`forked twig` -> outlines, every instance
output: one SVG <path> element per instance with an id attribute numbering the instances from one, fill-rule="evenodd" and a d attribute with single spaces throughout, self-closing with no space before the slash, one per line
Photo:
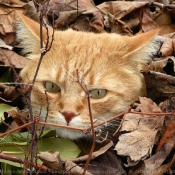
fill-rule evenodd
<path id="1" fill-rule="evenodd" d="M 88 90 L 86 86 L 82 84 L 84 82 L 80 82 L 79 79 L 79 74 L 77 69 L 76 71 L 78 80 L 77 81 L 77 82 L 84 91 L 85 92 L 87 97 L 88 107 L 90 119 L 91 126 L 92 136 L 92 145 L 90 150 L 89 155 L 84 168 L 83 171 L 82 175 L 85 175 L 89 165 L 92 155 L 93 152 L 95 148 L 96 142 L 96 137 L 94 128 L 94 124 L 92 114 L 90 100 L 90 95 Z"/>

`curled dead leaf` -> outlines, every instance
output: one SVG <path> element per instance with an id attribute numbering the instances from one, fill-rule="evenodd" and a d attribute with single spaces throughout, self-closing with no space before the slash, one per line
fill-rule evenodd
<path id="1" fill-rule="evenodd" d="M 60 157 L 60 153 L 58 152 L 54 152 L 48 151 L 46 152 L 41 152 L 38 154 L 37 155 L 38 158 L 43 161 L 43 162 L 46 166 L 50 168 L 58 171 L 61 172 L 63 169 L 62 163 Z"/>
<path id="2" fill-rule="evenodd" d="M 159 55 L 164 57 L 168 56 L 172 56 L 174 52 L 173 43 L 172 39 L 168 38 L 166 38 L 159 52 Z"/>
<path id="3" fill-rule="evenodd" d="M 18 85 L 17 87 L 2 85 L 4 84 L 0 84 L 0 103 L 4 103 L 8 104 L 12 106 L 17 106 L 17 103 L 19 106 L 19 102 L 23 101 L 21 100 L 22 98 L 22 93 Z"/>
<path id="4" fill-rule="evenodd" d="M 106 145 L 102 147 L 98 150 L 92 153 L 91 159 L 93 160 L 94 159 L 99 156 L 103 154 L 110 148 L 113 146 L 113 142 L 111 140 L 110 142 L 106 144 Z M 88 157 L 88 155 L 83 155 L 85 156 L 81 156 L 77 158 L 73 159 L 68 159 L 71 160 L 73 162 L 79 162 L 86 161 Z"/>
<path id="5" fill-rule="evenodd" d="M 149 99 L 150 98 L 156 102 L 158 103 L 164 101 L 164 100 L 173 96 L 174 96 L 175 92 L 175 80 L 173 76 L 167 75 L 163 73 L 151 71 L 150 71 L 147 73 L 143 72 L 144 78 L 145 76 L 146 86 Z"/>
<path id="6" fill-rule="evenodd" d="M 157 148 L 157 151 L 161 151 L 160 150 L 163 145 L 164 144 L 169 141 L 171 140 L 174 141 L 174 147 L 175 145 L 175 120 L 172 120 L 168 125 L 166 128 L 165 132 L 164 132 Z"/>
<path id="7" fill-rule="evenodd" d="M 83 172 L 83 168 L 82 168 L 76 164 L 69 160 L 68 159 L 65 163 L 65 165 L 66 171 L 68 175 L 76 174 L 77 175 L 82 175 Z M 90 173 L 91 172 L 86 171 L 86 175 L 94 175 Z"/>
<path id="8" fill-rule="evenodd" d="M 119 135 L 119 140 L 115 147 L 115 149 L 119 155 L 126 156 L 128 157 L 128 164 L 124 166 L 132 166 L 138 164 L 139 161 L 144 160 L 149 156 L 151 155 L 152 149 L 158 138 L 159 130 L 162 130 L 163 128 L 164 117 L 147 115 L 127 113 L 124 117 L 123 119 L 124 119 L 120 132 L 123 131 L 128 132 L 123 134 Z M 145 112 L 149 113 L 156 112 L 160 113 L 161 111 L 159 107 L 150 99 L 144 97 L 140 97 L 140 104 L 139 104 L 137 109 L 141 110 L 141 112 Z"/>
<path id="9" fill-rule="evenodd" d="M 157 72 L 165 73 L 169 75 L 175 76 L 174 65 L 175 58 L 173 57 L 168 57 L 159 61 L 152 61 L 148 67 L 148 70 L 145 72 L 147 72 L 151 71 L 149 70 Z"/>
<path id="10" fill-rule="evenodd" d="M 148 31 L 156 29 L 158 26 L 156 23 L 157 22 L 155 22 L 151 19 L 150 15 L 146 14 L 150 12 L 145 12 L 148 10 L 146 8 L 142 8 L 141 12 L 142 11 L 141 26 L 141 28 L 143 32 L 148 32 Z"/>
<path id="11" fill-rule="evenodd" d="M 161 167 L 161 166 L 165 160 L 170 154 L 174 147 L 175 139 L 167 142 L 166 142 L 160 150 L 150 158 L 144 161 L 145 167 L 143 170 L 144 173 L 141 174 L 143 174 L 147 173 L 151 175 L 155 175 L 155 173 L 161 175 L 165 175 L 163 174 L 167 171 L 167 167 L 166 169 Z"/>

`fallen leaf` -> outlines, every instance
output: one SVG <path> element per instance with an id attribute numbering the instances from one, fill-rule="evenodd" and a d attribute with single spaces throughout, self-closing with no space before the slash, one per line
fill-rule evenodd
<path id="1" fill-rule="evenodd" d="M 158 54 L 163 57 L 170 56 L 172 56 L 174 51 L 173 44 L 173 43 L 172 39 L 168 38 L 166 38 L 162 46 L 161 47 L 161 48 Z"/>
<path id="2" fill-rule="evenodd" d="M 146 174 L 154 175 L 156 174 L 163 175 L 165 172 L 167 169 L 163 169 L 166 170 L 164 171 L 162 171 L 163 170 L 161 167 L 161 169 L 161 172 L 159 167 L 162 165 L 165 160 L 170 154 L 174 147 L 175 139 L 170 141 L 169 141 L 165 143 L 163 147 L 155 154 L 150 158 L 144 161 L 145 167 L 143 170 L 144 173 L 142 173 L 143 175 Z"/>
<path id="3" fill-rule="evenodd" d="M 8 7 L 17 7 L 15 8 L 19 7 L 23 7 L 26 3 L 21 1 L 22 0 L 2 0 L 4 1 L 0 2 L 0 4 L 4 5 Z"/>
<path id="4" fill-rule="evenodd" d="M 170 75 L 175 76 L 175 72 L 174 63 L 175 59 L 172 55 L 171 57 L 166 57 L 162 59 L 157 58 L 157 59 L 155 58 L 156 61 L 151 61 L 149 65 L 148 65 L 146 69 L 144 69 L 144 72 L 148 72 L 151 71 L 164 73 Z"/>
<path id="5" fill-rule="evenodd" d="M 58 152 L 54 152 L 48 151 L 46 152 L 39 152 L 39 154 L 37 154 L 37 157 L 41 160 L 42 160 L 45 165 L 50 168 L 58 171 L 61 172 L 62 168 L 63 169 L 60 157 L 60 153 Z"/>
<path id="6" fill-rule="evenodd" d="M 164 145 L 163 146 L 160 151 L 153 155 L 149 158 L 143 161 L 137 168 L 135 167 L 131 168 L 129 172 L 130 172 L 129 175 L 166 175 L 164 174 L 172 171 L 170 169 L 175 160 L 175 156 L 171 157 L 171 161 L 170 159 L 169 163 L 165 162 L 167 158 L 171 153 L 171 152 L 173 149 L 173 143 L 171 142 L 169 142 Z"/>
<path id="7" fill-rule="evenodd" d="M 5 48 L 11 50 L 13 49 L 13 47 L 9 45 L 5 45 L 7 44 L 0 38 L 0 48 Z"/>
<path id="8" fill-rule="evenodd" d="M 24 68 L 24 67 L 27 63 L 27 59 L 22 56 L 19 55 L 12 51 L 0 48 L 0 62 L 1 66 L 6 66 L 20 69 L 23 68 Z"/>
<path id="9" fill-rule="evenodd" d="M 152 173 L 152 174 L 149 175 L 155 175 L 155 171 L 156 173 L 156 175 L 166 175 L 164 174 L 169 172 L 169 174 L 172 174 L 174 172 L 174 168 L 173 168 L 175 161 L 175 155 L 174 155 L 172 160 L 170 160 L 172 161 L 166 164 L 161 165 L 161 166 L 156 168 Z"/>
<path id="10" fill-rule="evenodd" d="M 69 160 L 68 159 L 65 163 L 65 166 L 67 174 L 70 175 L 76 174 L 77 175 L 82 175 L 83 172 L 83 168 L 82 168 L 76 164 Z M 91 172 L 86 171 L 86 175 L 94 175 L 90 173 Z"/>
<path id="11" fill-rule="evenodd" d="M 163 113 L 164 112 L 171 112 L 175 110 L 175 97 L 170 97 L 172 98 L 167 99 L 159 104 L 159 106 Z M 175 119 L 175 117 L 172 117 L 171 115 L 171 120 Z"/>
<path id="12" fill-rule="evenodd" d="M 98 150 L 92 153 L 91 159 L 94 159 L 100 155 L 105 153 L 107 150 L 113 146 L 113 142 L 111 140 L 109 143 L 102 147 Z M 75 159 L 68 159 L 71 160 L 73 162 L 79 162 L 86 161 L 89 155 L 83 155 L 85 156 L 81 156 Z"/>
<path id="13" fill-rule="evenodd" d="M 175 120 L 172 120 L 168 125 L 166 128 L 165 132 L 164 132 L 160 141 L 157 148 L 157 151 L 159 151 L 164 144 L 170 140 L 174 140 L 175 142 Z M 174 141 L 174 145 L 175 147 L 175 143 Z"/>
<path id="14" fill-rule="evenodd" d="M 142 8 L 141 12 L 142 12 L 141 24 L 141 28 L 143 32 L 148 32 L 148 31 L 156 29 L 158 26 L 156 23 L 157 22 L 155 22 L 151 19 L 150 15 L 146 14 L 150 12 L 146 12 L 148 11 L 147 8 Z"/>
<path id="15" fill-rule="evenodd" d="M 121 127 L 120 132 L 128 132 L 123 134 L 119 135 L 119 140 L 115 147 L 115 151 L 116 150 L 118 155 L 127 156 L 127 163 L 129 163 L 124 165 L 126 166 L 132 166 L 138 164 L 139 161 L 144 160 L 149 156 L 151 155 L 152 149 L 155 143 L 157 142 L 159 131 L 163 129 L 163 124 L 164 118 L 157 115 L 157 116 L 138 114 L 127 113 L 124 117 L 124 120 Z M 141 110 L 141 112 L 145 112 L 149 113 L 156 112 L 160 113 L 162 111 L 157 106 L 152 100 L 145 97 L 140 97 L 140 104 L 139 104 L 137 109 Z"/>
<path id="16" fill-rule="evenodd" d="M 0 37 L 6 44 L 11 45 L 13 44 L 15 40 L 15 36 L 16 24 L 19 19 L 18 13 L 19 14 L 24 12 L 24 8 L 23 7 L 26 3 L 23 2 L 19 0 L 9 0 L 3 1 L 1 0 L 0 3 Z"/>
<path id="17" fill-rule="evenodd" d="M 100 3 L 97 7 L 103 15 L 104 13 L 105 19 L 105 23 L 104 21 L 105 27 L 107 27 L 113 34 L 113 32 L 121 34 L 133 35 L 133 34 L 137 32 L 135 30 L 139 25 L 140 24 L 138 15 L 139 13 L 138 11 L 140 10 L 148 4 L 148 2 L 131 2 L 123 1 L 122 3 L 119 1 L 111 1 L 109 2 L 105 2 L 101 4 Z"/>
<path id="18" fill-rule="evenodd" d="M 148 94 L 146 95 L 154 101 L 158 103 L 159 103 L 173 96 L 174 96 L 175 92 L 175 81 L 174 77 L 163 73 L 152 71 L 147 72 L 149 73 L 143 72 L 144 77 L 145 77 L 147 92 Z"/>
<path id="19" fill-rule="evenodd" d="M 8 104 L 14 106 L 20 105 L 20 102 L 22 102 L 22 93 L 19 86 L 14 87 L 12 86 L 8 86 L 1 84 L 0 85 L 0 103 L 3 103 Z"/>
<path id="20" fill-rule="evenodd" d="M 93 13 L 83 14 L 83 12 L 85 12 L 89 9 L 95 9 L 95 7 L 91 1 L 92 0 L 79 0 L 78 3 L 76 1 L 72 1 L 70 0 L 65 2 L 61 2 L 58 0 L 52 0 L 50 1 L 45 3 L 43 7 L 44 11 L 43 11 L 45 15 L 44 16 L 46 17 L 47 23 L 54 27 L 56 29 L 66 29 L 70 27 L 77 30 L 87 30 L 93 28 L 94 31 L 99 32 L 102 30 L 103 30 L 103 18 L 101 14 L 102 13 L 96 12 L 98 13 Z M 82 16 L 83 17 L 87 18 L 86 19 L 85 21 L 84 19 L 82 24 Z M 85 22 L 87 24 L 83 25 Z M 97 8 L 96 11 L 98 11 Z M 102 29 L 99 28 L 102 27 Z M 78 18 L 78 22 L 77 20 Z"/>

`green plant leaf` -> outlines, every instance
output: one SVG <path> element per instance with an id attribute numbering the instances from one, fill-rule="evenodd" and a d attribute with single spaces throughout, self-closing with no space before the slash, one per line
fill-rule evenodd
<path id="1" fill-rule="evenodd" d="M 13 141 L 25 142 L 26 140 L 30 140 L 32 139 L 32 135 L 28 132 L 24 132 L 19 134 L 20 133 L 14 133 L 16 132 L 10 134 L 11 139 L 15 140 Z M 56 130 L 44 130 L 40 137 L 41 138 L 55 137 L 56 135 Z M 40 135 L 40 131 L 38 131 L 36 133 L 38 137 Z"/>
<path id="2" fill-rule="evenodd" d="M 12 175 L 11 165 L 10 167 L 10 165 L 5 163 L 1 163 L 2 174 L 8 175 Z"/>
<path id="3" fill-rule="evenodd" d="M 55 152 L 58 151 L 60 154 L 60 158 L 64 160 L 64 159 L 69 158 L 75 158 L 79 155 L 80 151 L 80 150 L 76 144 L 71 141 L 66 139 L 54 138 L 42 138 L 39 144 L 39 150 L 42 151 L 42 152 L 51 150 Z"/>
<path id="4" fill-rule="evenodd" d="M 60 153 L 61 160 L 62 159 L 71 158 L 75 158 L 79 155 L 80 151 L 80 150 L 76 144 L 69 140 L 57 138 L 54 137 L 56 132 L 54 131 L 56 130 L 45 130 L 41 136 L 42 137 L 39 141 L 38 139 L 37 147 L 39 147 L 35 150 L 37 150 L 36 154 L 40 152 L 49 151 L 56 151 Z M 27 143 L 30 143 L 31 136 L 32 135 L 27 132 L 23 132 L 25 133 L 13 133 L 0 139 L 0 149 L 2 152 L 2 153 L 6 154 L 23 159 L 25 158 L 25 155 L 27 155 L 29 150 L 30 153 L 31 148 L 28 147 L 31 146 Z M 21 164 L 16 163 L 6 160 L 0 159 L 0 162 L 3 162 L 17 167 L 21 167 Z M 38 158 L 38 163 L 42 164 L 42 160 L 41 162 Z"/>

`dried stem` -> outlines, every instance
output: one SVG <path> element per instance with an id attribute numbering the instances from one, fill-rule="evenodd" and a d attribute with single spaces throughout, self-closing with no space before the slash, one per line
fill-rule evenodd
<path id="1" fill-rule="evenodd" d="M 85 93 L 89 96 L 87 98 L 88 102 L 88 106 L 90 118 L 92 132 L 92 136 L 93 140 L 91 148 L 89 153 L 88 158 L 85 165 L 82 175 L 85 175 L 89 165 L 92 155 L 93 152 L 95 148 L 96 142 L 96 137 L 95 133 L 93 120 L 92 115 L 91 107 L 90 100 L 90 96 L 88 91 L 85 91 L 88 93 Z"/>
<path id="2" fill-rule="evenodd" d="M 123 121 L 121 121 L 119 126 L 113 135 L 114 136 L 118 133 L 124 121 L 125 114 L 129 113 L 130 111 L 131 113 L 131 107 L 129 107 L 127 111 L 122 115 L 124 116 L 122 120 Z"/>
<path id="3" fill-rule="evenodd" d="M 47 111 L 46 109 L 47 113 L 46 111 L 45 122 L 47 121 L 47 120 L 49 108 L 48 96 L 46 91 L 45 89 L 45 93 L 47 105 Z M 41 131 L 39 137 L 40 138 L 43 132 L 45 125 L 43 125 L 41 129 Z"/>
<path id="4" fill-rule="evenodd" d="M 88 168 L 88 166 L 90 162 L 92 155 L 93 152 L 95 148 L 96 142 L 96 137 L 94 128 L 94 124 L 92 114 L 90 100 L 90 95 L 88 90 L 86 86 L 84 84 L 84 87 L 81 81 L 80 83 L 79 72 L 78 74 L 78 69 L 76 70 L 77 76 L 77 80 L 78 78 L 77 82 L 84 91 L 85 92 L 87 97 L 88 107 L 90 119 L 91 124 L 92 138 L 93 141 L 92 144 L 89 154 L 88 158 L 85 165 L 82 175 L 85 175 Z"/>
<path id="5" fill-rule="evenodd" d="M 153 2 L 149 4 L 152 5 L 153 5 L 158 7 L 163 10 L 168 9 L 175 9 L 175 5 L 174 4 L 170 4 L 166 5 L 158 2 Z"/>
<path id="6" fill-rule="evenodd" d="M 128 109 L 127 111 L 125 111 L 105 121 L 98 123 L 100 124 L 93 125 L 94 127 L 95 128 L 104 124 L 107 122 L 109 122 L 117 118 L 119 118 L 126 114 L 127 113 L 139 114 L 146 115 L 162 116 L 166 115 L 164 116 L 172 115 L 170 116 L 174 115 L 175 111 L 164 113 L 158 113 L 160 112 L 154 113 L 139 112 L 133 111 L 129 111 L 128 113 Z M 81 128 L 69 126 L 59 124 L 44 122 L 39 121 L 35 121 L 35 124 L 36 125 L 46 125 L 50 126 L 61 127 L 69 129 L 73 129 L 75 130 L 82 131 L 84 133 L 88 133 L 91 128 L 92 127 L 88 128 Z M 34 122 L 34 121 L 32 121 L 30 122 L 18 127 L 18 128 L 13 129 L 2 134 L 0 134 L 0 138 L 1 137 L 11 134 L 9 133 L 12 133 L 26 127 L 32 125 Z"/>
<path id="7" fill-rule="evenodd" d="M 15 162 L 26 165 L 27 164 L 29 164 L 29 162 L 26 163 L 25 160 L 12 156 L 2 153 L 0 153 L 0 158 L 5 160 L 9 160 L 10 161 Z M 35 169 L 40 169 L 50 174 L 54 174 L 54 170 L 51 169 L 45 166 L 34 162 L 32 165 L 32 167 L 37 168 Z"/>
<path id="8" fill-rule="evenodd" d="M 31 152 L 31 159 L 30 174 L 32 175 L 32 170 L 33 160 L 35 152 L 35 148 L 37 144 L 36 131 L 35 123 L 36 125 L 36 123 L 33 117 L 33 115 L 31 103 L 31 94 L 33 87 L 34 84 L 40 67 L 42 60 L 44 56 L 50 49 L 52 45 L 53 41 L 54 34 L 54 30 L 53 29 L 52 39 L 50 45 L 51 46 L 47 46 L 49 45 L 49 33 L 48 29 L 45 24 L 47 35 L 47 40 L 46 45 L 44 49 L 45 50 L 42 50 L 38 63 L 35 74 L 34 75 L 32 82 L 32 86 L 29 87 L 27 95 L 27 99 L 28 105 L 30 116 L 30 121 L 33 121 L 33 126 L 32 124 L 31 132 L 33 136 L 32 138 L 31 147 L 32 151 Z M 43 24 L 42 26 L 43 22 L 43 15 L 41 11 L 40 16 L 40 44 L 41 50 L 43 47 Z"/>

